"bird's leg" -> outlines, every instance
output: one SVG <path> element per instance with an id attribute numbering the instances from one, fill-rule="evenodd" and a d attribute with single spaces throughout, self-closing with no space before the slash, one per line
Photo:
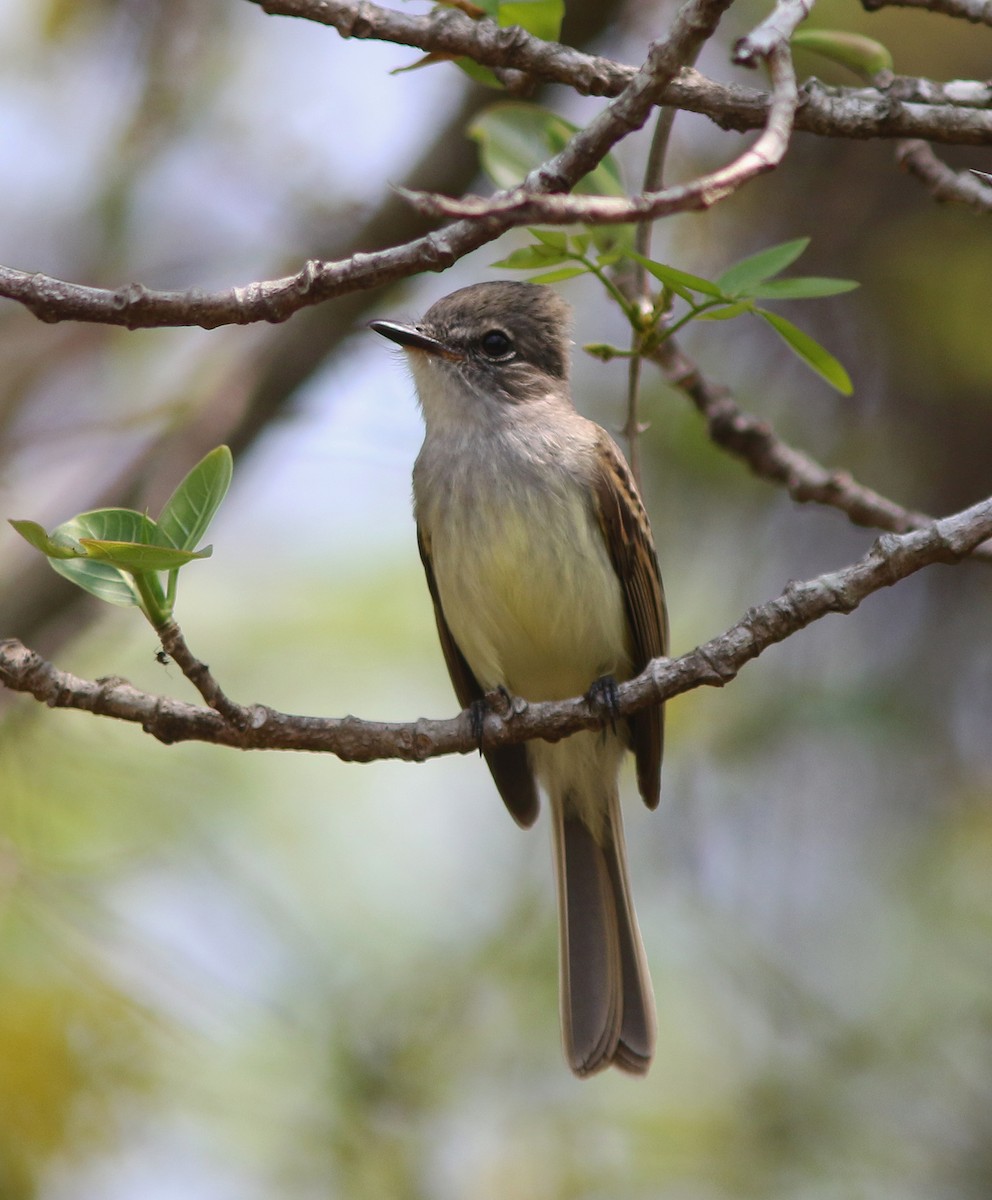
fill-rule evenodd
<path id="1" fill-rule="evenodd" d="M 613 675 L 607 674 L 594 681 L 586 693 L 585 698 L 590 707 L 600 716 L 604 723 L 608 722 L 612 733 L 617 734 L 617 722 L 619 715 L 619 693 L 617 680 Z"/>

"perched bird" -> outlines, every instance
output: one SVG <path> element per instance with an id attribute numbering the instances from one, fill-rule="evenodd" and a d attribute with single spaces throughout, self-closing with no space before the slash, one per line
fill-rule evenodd
<path id="1" fill-rule="evenodd" d="M 469 286 L 439 300 L 416 325 L 374 320 L 371 327 L 407 351 L 427 431 L 412 474 L 418 541 L 447 668 L 460 704 L 479 710 L 486 694 L 498 689 L 530 701 L 559 700 L 590 692 L 609 706 L 616 686 L 666 652 L 667 626 L 662 586 L 647 516 L 622 454 L 606 431 L 574 410 L 569 387 L 570 308 L 552 289 L 527 283 L 502 281 Z M 650 1065 L 655 1039 L 655 1001 L 630 892 L 617 779 L 624 751 L 634 750 L 640 794 L 650 809 L 658 805 L 663 732 L 660 707 L 552 743 L 540 740 L 484 751 L 503 802 L 520 825 L 529 827 L 538 815 L 538 783 L 550 798 L 559 909 L 561 1012 L 565 1057 L 576 1075 L 587 1076 L 611 1064 L 642 1075 Z"/>

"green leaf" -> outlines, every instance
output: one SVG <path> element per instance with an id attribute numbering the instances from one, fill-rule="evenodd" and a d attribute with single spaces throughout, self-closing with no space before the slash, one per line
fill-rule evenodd
<path id="1" fill-rule="evenodd" d="M 498 90 L 504 90 L 504 85 L 490 68 L 476 62 L 472 59 L 467 57 L 459 57 L 453 60 L 458 67 L 467 75 L 476 82 L 488 87 Z M 420 60 L 412 65 L 411 69 L 428 64 L 428 60 L 437 61 L 436 56 L 428 56 L 428 59 Z"/>
<path id="2" fill-rule="evenodd" d="M 511 188 L 518 185 L 530 172 L 562 149 L 578 128 L 540 106 L 522 102 L 506 101 L 489 106 L 468 126 L 467 133 L 477 143 L 483 168 L 498 188 Z M 624 190 L 618 164 L 608 155 L 592 172 L 581 180 L 574 190 L 585 194 L 624 195 Z"/>
<path id="3" fill-rule="evenodd" d="M 485 66 L 468 57 L 458 57 L 453 60 L 460 69 L 476 82 L 500 91 L 504 90 L 504 85 L 490 67 Z M 472 0 L 476 7 L 492 20 L 499 23 L 500 0 Z M 442 61 L 448 56 L 441 54 L 428 54 L 425 58 L 413 66 L 426 65 L 431 62 Z M 442 0 L 442 5 L 449 6 Z M 459 7 L 453 4 L 449 7 Z"/>
<path id="4" fill-rule="evenodd" d="M 8 523 L 30 544 L 50 558 L 56 559 L 75 558 L 85 553 L 79 543 L 67 538 L 57 540 L 49 536 L 41 525 L 34 521 L 10 519 Z"/>
<path id="5" fill-rule="evenodd" d="M 172 544 L 163 537 L 156 522 L 146 514 L 125 508 L 103 508 L 82 513 L 59 525 L 52 533 L 52 539 L 67 537 L 81 544 L 86 539 L 141 543 L 153 546 L 168 547 Z"/>
<path id="6" fill-rule="evenodd" d="M 154 521 L 146 515 L 130 509 L 105 508 L 82 513 L 58 526 L 51 535 L 53 541 L 73 541 L 85 549 L 85 541 L 142 543 L 152 546 L 167 546 Z M 49 560 L 53 569 L 86 591 L 107 602 L 120 605 L 142 605 L 140 592 L 133 579 L 115 565 L 87 555 L 87 557 Z M 160 593 L 157 581 L 150 577 Z"/>
<path id="7" fill-rule="evenodd" d="M 820 298 L 845 293 L 857 288 L 861 285 L 856 281 L 824 277 L 795 277 L 769 281 L 751 290 L 750 295 L 758 299 L 797 299 Z"/>
<path id="8" fill-rule="evenodd" d="M 192 560 L 211 557 L 213 547 L 207 547 L 200 551 L 184 550 L 144 543 L 83 538 L 81 544 L 90 558 L 111 564 L 121 569 L 132 572 L 145 573 L 177 569 Z"/>
<path id="9" fill-rule="evenodd" d="M 122 606 L 139 605 L 140 598 L 132 580 L 115 567 L 89 558 L 77 558 L 72 560 L 52 559 L 50 563 L 54 570 L 84 590 L 106 602 Z"/>
<path id="10" fill-rule="evenodd" d="M 157 522 L 161 534 L 176 548 L 185 551 L 194 549 L 206 530 L 229 488 L 233 472 L 233 461 L 229 448 L 222 445 L 209 452 L 184 478 L 164 505 Z M 170 569 L 165 566 L 149 569 Z"/>
<path id="11" fill-rule="evenodd" d="M 498 23 L 502 26 L 518 25 L 538 38 L 549 41 L 558 41 L 560 34 L 561 26 L 564 15 L 564 0 L 507 0 L 498 5 Z"/>
<path id="12" fill-rule="evenodd" d="M 699 320 L 719 321 L 732 319 L 745 313 L 754 311 L 753 303 L 749 299 L 736 302 L 720 308 L 710 309 L 697 315 Z"/>
<path id="13" fill-rule="evenodd" d="M 439 62 L 450 61 L 450 56 L 434 53 L 429 53 L 408 64 L 390 69 L 388 73 L 391 77 L 419 70 L 429 66 L 435 65 Z"/>
<path id="14" fill-rule="evenodd" d="M 584 265 L 579 264 L 530 277 L 529 282 L 539 284 L 550 284 L 560 282 L 587 273 L 590 269 Z"/>
<path id="15" fill-rule="evenodd" d="M 734 298 L 751 294 L 752 289 L 791 265 L 806 249 L 810 241 L 809 237 L 778 244 L 742 260 L 720 275 L 716 282 L 723 293 Z"/>
<path id="16" fill-rule="evenodd" d="M 568 252 L 568 236 L 564 231 L 556 229 L 543 229 L 536 227 L 528 227 L 528 232 L 540 242 L 554 249 L 564 252 Z"/>
<path id="17" fill-rule="evenodd" d="M 518 248 L 505 258 L 491 264 L 492 266 L 515 270 L 527 270 L 545 268 L 569 261 L 571 257 L 570 253 L 557 251 L 553 247 L 540 244 Z"/>
<path id="18" fill-rule="evenodd" d="M 626 256 L 619 248 L 614 248 L 606 252 L 598 254 L 595 261 L 597 266 L 604 268 L 613 266 L 620 262 Z"/>
<path id="19" fill-rule="evenodd" d="M 762 317 L 779 335 L 794 352 L 828 383 L 844 395 L 850 395 L 853 389 L 849 375 L 836 358 L 812 338 L 780 315 L 761 309 L 755 309 L 756 314 Z"/>
<path id="20" fill-rule="evenodd" d="M 608 362 L 616 358 L 630 358 L 635 356 L 632 351 L 624 349 L 605 343 L 589 343 L 582 346 L 583 351 L 604 362 Z"/>
<path id="21" fill-rule="evenodd" d="M 642 265 L 650 274 L 664 285 L 684 298 L 689 299 L 685 294 L 686 290 L 718 298 L 724 294 L 720 287 L 706 279 L 651 260 L 636 252 L 631 252 L 630 256 Z"/>
<path id="22" fill-rule="evenodd" d="M 893 56 L 883 44 L 866 36 L 845 31 L 806 28 L 795 32 L 791 39 L 791 46 L 808 50 L 849 68 L 856 74 L 869 81 L 881 71 L 893 69 Z"/>

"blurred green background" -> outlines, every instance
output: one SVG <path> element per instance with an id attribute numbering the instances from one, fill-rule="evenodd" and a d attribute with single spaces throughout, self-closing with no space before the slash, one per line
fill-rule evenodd
<path id="1" fill-rule="evenodd" d="M 355 766 L 320 757 L 161 746 L 131 728 L 5 696 L 0 714 L 0 1196 L 5 1200 L 252 1200 L 263 1197 L 740 1200 L 976 1200 L 992 1195 L 992 676 L 988 566 L 928 571 L 772 649 L 724 691 L 700 691 L 672 703 L 661 811 L 643 812 L 627 779 L 631 869 L 659 1004 L 658 1060 L 644 1083 L 614 1073 L 577 1083 L 559 1053 L 554 904 L 546 830 L 517 831 L 477 758 Z M 40 323 L 12 303 L 0 309 L 0 515 L 54 523 L 101 503 L 156 507 L 205 450 L 225 439 L 236 449 L 235 486 L 212 532 L 214 559 L 185 569 L 178 614 L 191 645 L 234 697 L 295 711 L 401 720 L 455 712 L 415 548 L 408 484 L 421 426 L 403 364 L 363 328 L 369 317 L 414 315 L 453 287 L 481 279 L 521 238 L 511 235 L 442 275 L 325 305 L 280 327 L 142 332 Z M 271 18 L 243 0 L 0 0 L 0 263 L 105 286 L 222 287 L 294 271 L 304 258 L 381 246 L 423 228 L 385 186 L 393 180 L 459 191 L 474 184 L 474 150 L 457 132 L 493 94 L 472 90 L 452 66 L 389 76 L 417 53 L 342 39 L 315 25 Z M 895 166 L 890 143 L 834 144 L 799 135 L 785 165 L 714 211 L 658 226 L 657 256 L 704 275 L 784 237 L 813 236 L 801 271 L 859 278 L 860 292 L 783 310 L 822 340 L 852 371 L 854 398 L 839 398 L 789 357 L 770 331 L 740 322 L 702 326 L 687 341 L 709 373 L 796 443 L 908 506 L 943 514 L 989 494 L 992 238 L 973 214 L 937 205 Z M 644 480 L 680 652 L 719 632 L 788 582 L 851 562 L 873 539 L 832 512 L 799 507 L 711 447 L 688 404 L 647 376 Z M 78 596 L 4 526 L 0 536 L 0 626 L 73 671 L 192 698 L 177 668 L 156 664 L 154 637 L 138 616 Z M 984 78 L 992 32 L 927 14 L 828 0 L 815 23 L 866 31 L 887 43 L 901 73 Z M 565 38 L 635 63 L 672 15 L 671 6 L 570 3 Z M 681 179 L 732 156 L 744 140 L 685 115 L 677 119 L 669 175 Z M 625 371 L 577 357 L 578 404 L 611 429 L 622 424 Z M 591 280 L 562 286 L 576 310 L 576 342 L 622 337 Z M 733 9 L 700 66 L 720 79 L 756 80 L 727 66 L 728 46 L 766 11 L 748 0 Z M 539 97 L 580 123 L 601 105 L 551 88 Z M 646 146 L 643 134 L 620 154 L 633 181 Z M 989 151 L 968 150 L 949 161 L 992 171 Z"/>

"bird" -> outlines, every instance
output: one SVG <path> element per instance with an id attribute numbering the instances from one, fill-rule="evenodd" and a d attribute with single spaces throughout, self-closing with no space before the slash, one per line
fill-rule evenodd
<path id="1" fill-rule="evenodd" d="M 622 719 L 615 713 L 616 686 L 667 653 L 668 627 L 663 588 L 648 517 L 625 459 L 610 434 L 575 409 L 569 384 L 571 307 L 549 286 L 504 280 L 466 286 L 440 299 L 415 324 L 375 319 L 369 326 L 407 352 L 426 432 L 412 474 L 418 543 L 445 661 L 458 701 L 478 716 L 494 692 L 536 703 L 586 695 L 606 713 L 602 728 L 577 732 L 561 740 L 482 748 L 493 780 L 510 814 L 525 829 L 538 817 L 540 785 L 549 798 L 559 917 L 560 1010 L 564 1056 L 575 1075 L 585 1078 L 611 1065 L 640 1076 L 650 1068 L 656 1036 L 655 1002 L 644 947 L 632 901 L 619 796 L 619 771 L 626 752 L 633 750 L 639 793 L 650 810 L 658 807 L 663 736 L 661 705 Z"/>

